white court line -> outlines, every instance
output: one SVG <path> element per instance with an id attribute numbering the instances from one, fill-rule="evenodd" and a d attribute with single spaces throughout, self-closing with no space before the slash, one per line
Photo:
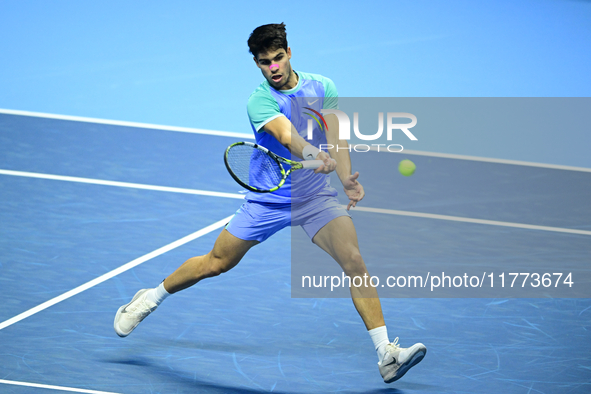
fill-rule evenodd
<path id="1" fill-rule="evenodd" d="M 18 110 L 0 109 L 0 114 L 4 114 L 46 118 L 64 120 L 113 125 L 133 127 L 162 130 L 231 137 L 246 139 L 254 139 L 253 134 L 219 131 L 200 129 L 133 122 L 121 121 L 84 117 L 54 114 Z M 479 157 L 475 156 L 452 154 L 410 150 L 404 150 L 401 152 L 389 152 L 383 148 L 374 147 L 370 147 L 370 150 L 382 152 L 406 154 L 455 159 L 477 161 L 494 163 L 526 166 L 555 169 L 574 171 L 591 172 L 591 168 L 578 167 L 511 160 Z"/>
<path id="2" fill-rule="evenodd" d="M 243 199 L 245 195 L 188 189 L 168 187 L 121 182 L 108 181 L 93 179 L 25 172 L 8 170 L 0 170 L 0 174 L 9 175 L 76 182 L 85 183 L 143 189 L 190 194 L 213 196 L 226 198 Z M 498 221 L 434 214 L 395 210 L 365 207 L 357 207 L 353 209 L 357 211 L 380 213 L 395 215 L 417 217 L 452 221 L 519 228 L 525 229 L 549 231 L 585 235 L 591 235 L 591 231 L 555 227 L 532 225 L 519 223 Z"/>
<path id="3" fill-rule="evenodd" d="M 27 177 L 44 179 L 65 181 L 90 184 L 103 185 L 130 188 L 180 193 L 188 194 L 209 196 L 239 199 L 244 199 L 244 194 L 238 194 L 217 192 L 171 187 L 167 187 L 134 183 L 111 181 L 87 178 L 76 177 L 37 173 L 18 171 L 6 170 L 0 169 L 0 174 L 5 175 Z"/>
<path id="4" fill-rule="evenodd" d="M 377 213 L 394 215 L 415 217 L 453 221 L 479 224 L 500 226 L 518 228 L 532 230 L 537 230 L 567 233 L 582 235 L 591 235 L 591 231 L 563 228 L 525 224 L 509 222 L 487 220 L 453 216 L 415 212 L 386 209 L 362 207 L 354 207 L 353 211 L 359 211 Z"/>
<path id="5" fill-rule="evenodd" d="M 0 330 L 5 328 L 52 306 L 76 295 L 120 274 L 141 264 L 207 234 L 227 224 L 233 216 L 232 215 L 193 233 L 149 253 L 123 265 L 107 273 L 71 290 L 41 304 L 5 321 L 0 324 Z"/>
<path id="6" fill-rule="evenodd" d="M 111 120 L 95 118 L 75 116 L 63 115 L 27 111 L 4 109 L 0 109 L 0 114 L 16 115 L 34 117 L 73 121 L 102 124 L 141 128 L 163 130 L 188 133 L 203 134 L 218 136 L 230 137 L 246 139 L 255 139 L 252 134 L 232 132 L 201 129 L 183 127 L 160 125 L 134 122 Z"/>
<path id="7" fill-rule="evenodd" d="M 548 164 L 513 160 L 489 158 L 455 154 L 451 154 L 430 152 L 410 150 L 404 150 L 400 152 L 389 152 L 383 148 L 375 147 L 370 147 L 370 150 L 378 152 L 396 153 L 442 158 L 448 158 L 453 159 L 486 162 L 500 164 L 504 164 L 526 166 L 532 167 L 553 169 L 584 172 L 591 172 L 591 168 L 569 166 Z"/>
<path id="8" fill-rule="evenodd" d="M 91 390 L 58 386 L 41 384 L 25 382 L 15 381 L 0 379 L 0 383 L 5 384 L 20 386 L 40 388 L 47 389 L 57 390 L 71 392 L 93 394 L 119 394 L 117 393 L 110 392 Z"/>

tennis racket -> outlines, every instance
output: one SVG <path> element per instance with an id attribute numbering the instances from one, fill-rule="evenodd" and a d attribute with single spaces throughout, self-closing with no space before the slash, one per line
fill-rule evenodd
<path id="1" fill-rule="evenodd" d="M 303 169 L 315 169 L 324 164 L 321 160 L 294 161 L 282 157 L 257 144 L 249 142 L 238 142 L 229 146 L 226 150 L 224 156 L 224 161 L 227 169 L 236 182 L 245 188 L 251 191 L 261 193 L 274 192 L 284 185 L 285 181 L 292 171 Z"/>

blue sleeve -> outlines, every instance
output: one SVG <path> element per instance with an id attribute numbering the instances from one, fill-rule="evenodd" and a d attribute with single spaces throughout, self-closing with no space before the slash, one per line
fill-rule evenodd
<path id="1" fill-rule="evenodd" d="M 268 90 L 258 89 L 249 97 L 247 108 L 249 119 L 256 131 L 259 132 L 265 124 L 278 117 L 283 115 L 280 111 L 279 105 Z"/>
<path id="2" fill-rule="evenodd" d="M 335 85 L 333 81 L 328 78 L 324 78 L 323 83 L 325 91 L 325 97 L 323 107 L 323 109 L 338 109 L 338 93 Z"/>

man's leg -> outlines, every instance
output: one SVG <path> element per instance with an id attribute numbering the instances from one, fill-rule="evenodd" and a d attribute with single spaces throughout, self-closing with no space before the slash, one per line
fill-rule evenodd
<path id="1" fill-rule="evenodd" d="M 352 278 L 356 276 L 363 277 L 364 274 L 369 274 L 359 251 L 358 241 L 356 231 L 352 221 L 348 216 L 340 216 L 331 221 L 317 232 L 312 241 L 323 249 L 337 261 L 342 268 L 346 275 Z M 385 326 L 385 324 L 380 302 L 376 288 L 371 286 L 365 287 L 359 287 L 351 286 L 350 290 L 353 302 L 367 329 L 371 330 L 378 327 Z"/>
<path id="2" fill-rule="evenodd" d="M 224 229 L 218 237 L 212 250 L 206 255 L 190 258 L 169 276 L 157 288 L 140 290 L 129 303 L 120 307 L 115 317 L 114 326 L 116 333 L 122 337 L 129 335 L 141 321 L 157 308 L 160 303 L 170 294 L 175 293 L 191 286 L 205 278 L 216 276 L 235 267 L 249 249 L 259 241 L 246 241 L 232 235 L 228 230 Z"/>
<path id="3" fill-rule="evenodd" d="M 426 353 L 426 348 L 422 343 L 418 343 L 408 348 L 402 348 L 397 344 L 398 338 L 391 344 L 389 341 L 381 307 L 376 288 L 368 284 L 367 288 L 363 286 L 357 287 L 351 286 L 350 290 L 354 305 L 364 322 L 375 345 L 379 360 L 379 369 L 385 383 L 390 383 L 399 379 L 412 367 L 422 360 Z M 313 238 L 313 242 L 332 256 L 339 264 L 347 276 L 351 277 L 369 275 L 367 269 L 359 251 L 357 236 L 354 225 L 350 217 L 340 216 L 331 221 L 319 230 Z"/>
<path id="4" fill-rule="evenodd" d="M 229 270 L 236 266 L 250 248 L 258 243 L 258 241 L 248 241 L 237 238 L 224 228 L 217 239 L 212 250 L 206 255 L 190 258 L 169 276 L 164 281 L 164 287 L 168 293 L 172 294 L 192 286 L 201 280 L 205 278 L 216 276 Z"/>

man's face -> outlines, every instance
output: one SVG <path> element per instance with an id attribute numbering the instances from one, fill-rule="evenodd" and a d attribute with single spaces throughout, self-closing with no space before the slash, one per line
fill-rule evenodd
<path id="1" fill-rule="evenodd" d="M 259 53 L 257 57 L 254 58 L 255 62 L 262 72 L 264 76 L 272 87 L 278 90 L 283 89 L 290 89 L 296 86 L 292 77 L 293 72 L 290 64 L 291 52 L 289 46 L 286 52 L 283 48 L 277 50 Z"/>

